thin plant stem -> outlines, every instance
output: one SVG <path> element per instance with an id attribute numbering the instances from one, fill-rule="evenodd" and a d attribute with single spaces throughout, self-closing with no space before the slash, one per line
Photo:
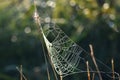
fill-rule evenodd
<path id="1" fill-rule="evenodd" d="M 45 61 L 45 63 L 47 67 L 47 74 L 48 80 L 50 80 L 50 74 L 48 66 L 47 55 L 46 57 L 44 45 L 42 43 L 43 50 Z"/>
<path id="2" fill-rule="evenodd" d="M 97 64 L 94 56 L 93 48 L 91 44 L 88 46 L 90 47 L 91 55 L 93 61 L 95 65 L 96 69 L 98 73 L 98 75 L 100 79 L 101 80 L 102 80 L 102 76 L 101 75 Z"/>
<path id="3" fill-rule="evenodd" d="M 93 73 L 92 78 L 92 80 L 94 80 L 95 76 L 95 73 Z"/>
<path id="4" fill-rule="evenodd" d="M 24 80 L 22 79 L 26 80 L 27 80 L 27 79 L 23 73 L 22 70 L 22 66 L 19 67 L 21 68 L 16 67 L 17 71 L 18 70 L 20 74 L 20 80 Z"/>
<path id="5" fill-rule="evenodd" d="M 45 57 L 45 63 L 46 63 L 46 65 L 48 65 L 48 63 L 47 63 L 47 55 L 45 54 L 45 48 L 44 48 L 44 45 L 47 45 L 45 44 L 44 37 L 43 36 L 44 34 L 43 34 L 42 26 L 41 26 L 41 21 L 40 21 L 40 18 L 37 11 L 37 7 L 36 7 L 36 1 L 34 0 L 34 6 L 35 6 L 35 13 L 34 13 L 34 18 L 36 22 L 36 24 L 41 35 L 42 48 L 43 47 L 44 57 Z M 49 56 L 48 59 L 50 61 L 50 64 L 51 64 L 52 68 L 53 69 L 54 75 L 55 76 L 56 80 L 59 80 L 57 79 L 57 76 L 55 72 L 53 65 L 51 61 L 49 58 L 50 56 L 49 51 L 48 54 Z M 48 75 L 48 80 L 50 80 L 50 74 L 49 74 L 49 70 L 47 66 L 47 75 Z M 48 50 L 47 50 L 48 51 Z"/>
<path id="6" fill-rule="evenodd" d="M 45 59 L 45 63 L 47 67 L 47 74 L 48 80 L 50 80 L 50 74 L 49 70 L 48 65 L 47 57 L 45 53 L 45 49 L 43 44 L 43 40 L 40 41 L 42 41 L 42 45 L 44 57 Z"/>
<path id="7" fill-rule="evenodd" d="M 63 80 L 62 72 L 60 70 L 60 80 Z"/>
<path id="8" fill-rule="evenodd" d="M 48 80 L 50 80 L 50 76 L 48 68 L 47 68 Z"/>
<path id="9" fill-rule="evenodd" d="M 86 61 L 87 68 L 87 72 L 88 80 L 90 80 L 90 74 L 89 67 L 89 63 L 90 62 Z"/>
<path id="10" fill-rule="evenodd" d="M 34 18 L 36 22 L 38 28 L 39 28 L 40 24 L 41 26 L 40 22 L 40 18 L 38 14 L 36 4 L 36 0 L 34 0 L 34 8 L 35 6 Z M 48 80 L 50 80 L 50 75 L 48 67 L 47 58 L 46 59 L 45 49 L 43 43 L 44 45 L 44 41 L 43 38 L 41 38 L 41 42 L 43 50 L 45 61 L 45 63 L 47 67 L 47 72 Z M 38 32 L 40 32 L 42 37 L 43 37 L 40 29 L 37 29 L 40 31 Z"/>
<path id="11" fill-rule="evenodd" d="M 22 80 L 22 65 L 20 65 L 20 80 Z"/>
<path id="12" fill-rule="evenodd" d="M 55 79 L 58 80 L 57 75 L 55 71 L 54 66 L 52 63 L 50 58 L 48 58 L 49 61 L 51 65 L 54 75 Z M 50 57 L 49 51 L 48 53 L 48 57 Z"/>
<path id="13" fill-rule="evenodd" d="M 63 80 L 63 78 L 60 74 L 60 80 Z"/>
<path id="14" fill-rule="evenodd" d="M 115 76 L 114 72 L 115 74 L 114 67 L 114 60 L 112 58 L 111 62 L 112 66 L 112 71 L 113 75 L 112 73 L 113 77 L 113 80 L 115 80 Z"/>

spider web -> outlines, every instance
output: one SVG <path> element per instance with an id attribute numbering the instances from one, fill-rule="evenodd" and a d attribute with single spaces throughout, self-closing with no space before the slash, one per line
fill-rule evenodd
<path id="1" fill-rule="evenodd" d="M 55 70 L 58 74 L 63 76 L 63 77 L 73 74 L 78 73 L 82 73 L 87 72 L 86 62 L 89 61 L 89 68 L 91 73 L 98 73 L 98 71 L 97 71 L 93 61 L 89 53 L 87 52 L 73 41 L 57 26 L 54 23 L 50 22 L 44 23 L 46 22 L 42 22 L 41 18 L 39 16 L 38 11 L 37 13 L 36 3 L 34 3 L 35 7 L 35 11 L 34 16 L 33 16 L 36 22 L 40 28 L 42 34 L 48 51 L 49 57 L 52 63 Z M 113 80 L 112 75 L 113 73 L 111 68 L 110 68 L 99 60 L 97 58 L 96 60 L 97 64 L 99 67 L 99 71 L 100 69 L 99 73 L 106 75 L 109 79 L 106 80 L 108 80 L 112 79 Z M 115 77 L 114 80 L 119 80 L 119 74 L 115 72 L 114 73 Z"/>
<path id="2" fill-rule="evenodd" d="M 63 76 L 64 77 L 68 75 L 74 74 L 77 73 L 82 73 L 87 72 L 86 61 L 89 61 L 90 65 L 89 63 L 90 72 L 93 73 L 98 73 L 93 62 L 91 57 L 89 53 L 87 52 L 73 41 L 57 26 L 53 23 L 43 23 L 45 24 L 41 24 L 43 32 L 43 37 L 47 48 L 49 53 L 49 56 L 53 65 L 55 69 L 58 74 Z M 113 74 L 111 69 L 106 65 L 100 61 L 96 59 L 96 61 L 99 67 L 100 73 L 105 75 L 111 79 L 112 79 L 112 74 Z M 115 79 L 118 80 L 119 74 L 115 72 L 114 75 L 115 73 Z"/>

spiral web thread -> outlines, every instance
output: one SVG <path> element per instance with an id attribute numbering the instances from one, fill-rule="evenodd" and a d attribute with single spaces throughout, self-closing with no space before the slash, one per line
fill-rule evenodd
<path id="1" fill-rule="evenodd" d="M 48 48 L 49 56 L 55 69 L 58 74 L 63 76 L 64 77 L 68 75 L 74 74 L 77 73 L 82 73 L 87 72 L 86 67 L 86 61 L 88 61 L 92 64 L 90 66 L 89 64 L 90 72 L 93 73 L 97 73 L 99 72 L 95 70 L 95 67 L 90 55 L 89 54 L 88 52 L 87 52 L 73 41 L 57 26 L 53 23 L 43 23 L 45 24 L 41 24 L 43 31 L 43 37 L 46 44 L 47 50 Z M 110 79 L 112 79 L 112 70 L 106 65 L 100 61 L 96 59 L 98 65 L 100 70 L 100 73 L 105 75 Z M 115 80 L 119 80 L 119 74 L 115 72 L 116 73 L 114 73 L 116 77 L 115 76 Z M 104 71 L 102 70 L 103 68 L 104 70 Z"/>

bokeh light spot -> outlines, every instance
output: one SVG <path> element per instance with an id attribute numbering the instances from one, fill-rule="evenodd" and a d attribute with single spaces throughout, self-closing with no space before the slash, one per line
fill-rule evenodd
<path id="1" fill-rule="evenodd" d="M 109 7 L 110 7 L 108 3 L 104 3 L 103 6 L 104 9 L 109 9 Z"/>
<path id="2" fill-rule="evenodd" d="M 54 1 L 47 1 L 47 3 L 46 4 L 51 7 L 54 8 L 55 8 L 56 4 Z"/>
<path id="3" fill-rule="evenodd" d="M 17 36 L 13 35 L 11 38 L 11 42 L 16 42 L 17 40 Z"/>
<path id="4" fill-rule="evenodd" d="M 30 33 L 31 32 L 31 28 L 30 27 L 26 27 L 24 30 L 25 33 Z"/>
<path id="5" fill-rule="evenodd" d="M 45 8 L 46 6 L 46 2 L 43 1 L 39 4 L 41 4 L 41 7 Z"/>
<path id="6" fill-rule="evenodd" d="M 109 15 L 110 19 L 114 20 L 115 19 L 115 15 L 113 14 L 111 14 Z"/>
<path id="7" fill-rule="evenodd" d="M 48 21 L 49 23 L 51 19 L 49 18 L 51 17 L 46 17 L 45 20 L 46 24 Z"/>
<path id="8" fill-rule="evenodd" d="M 70 3 L 71 6 L 75 6 L 76 4 L 77 3 L 73 0 L 71 0 Z"/>
<path id="9" fill-rule="evenodd" d="M 83 9 L 85 10 L 83 11 L 85 15 L 87 15 L 91 12 L 88 11 L 90 10 L 86 8 L 87 9 Z"/>

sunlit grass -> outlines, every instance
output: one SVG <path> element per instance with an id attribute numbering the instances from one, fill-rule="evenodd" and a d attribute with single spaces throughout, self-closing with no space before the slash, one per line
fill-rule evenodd
<path id="1" fill-rule="evenodd" d="M 0 0 L 0 10 L 4 8 L 8 7 L 8 5 L 9 5 L 13 2 L 10 0 Z"/>

